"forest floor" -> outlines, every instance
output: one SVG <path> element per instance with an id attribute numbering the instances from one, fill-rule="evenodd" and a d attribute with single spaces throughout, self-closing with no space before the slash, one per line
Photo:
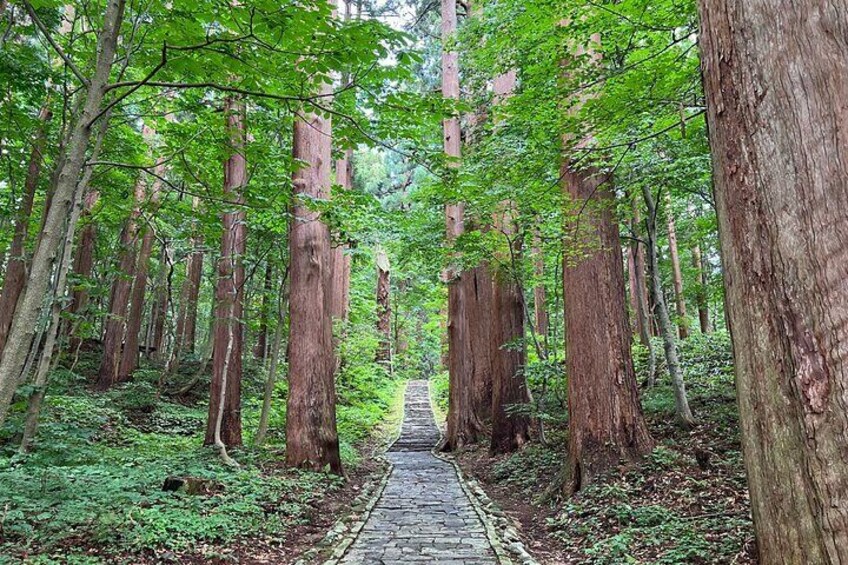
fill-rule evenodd
<path id="1" fill-rule="evenodd" d="M 54 373 L 35 451 L 23 456 L 16 452 L 24 403 L 15 406 L 8 423 L 0 432 L 0 564 L 201 563 L 293 563 L 297 556 L 321 539 L 369 479 L 384 475 L 385 461 L 376 456 L 395 435 L 401 412 L 403 383 L 378 375 L 360 376 L 360 381 L 339 383 L 338 425 L 347 480 L 326 474 L 284 468 L 284 380 L 278 383 L 268 442 L 261 447 L 251 445 L 261 402 L 262 372 L 260 366 L 245 368 L 243 419 L 245 447 L 231 451 L 241 467 L 235 471 L 223 465 L 212 450 L 202 446 L 207 407 L 208 374 L 189 393 L 181 395 L 168 394 L 193 378 L 199 364 L 187 364 L 160 396 L 156 393 L 161 371 L 153 365 L 136 372 L 133 381 L 103 394 L 91 393 L 89 385 L 97 367 L 98 354 L 89 351 L 72 370 L 62 367 Z M 170 476 L 195 478 L 200 487 L 195 493 L 162 491 L 165 479 Z"/>
<path id="2" fill-rule="evenodd" d="M 520 524 L 524 541 L 535 558 L 545 564 L 567 564 L 620 565 L 627 563 L 652 564 L 756 564 L 756 556 L 745 475 L 741 455 L 735 394 L 727 350 L 722 343 L 709 340 L 684 345 L 681 351 L 687 371 L 690 404 L 700 424 L 689 433 L 674 425 L 674 402 L 671 387 L 662 385 L 641 392 L 644 410 L 657 446 L 641 465 L 614 471 L 572 497 L 545 498 L 545 489 L 554 482 L 567 455 L 567 434 L 562 420 L 551 422 L 547 435 L 548 446 L 535 442 L 517 454 L 491 458 L 486 444 L 459 453 L 458 461 L 466 474 L 475 477 L 490 497 Z"/>

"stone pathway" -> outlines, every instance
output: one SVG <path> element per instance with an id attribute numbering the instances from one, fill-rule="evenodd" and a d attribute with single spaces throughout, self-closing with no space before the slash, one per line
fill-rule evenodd
<path id="1" fill-rule="evenodd" d="M 440 437 L 431 411 L 427 381 L 410 381 L 406 392 L 404 420 L 400 437 L 387 454 L 394 467 L 382 495 L 356 540 L 340 563 L 347 564 L 385 564 L 426 563 L 480 565 L 495 565 L 497 561 L 485 533 L 484 527 L 461 487 L 453 466 L 434 457 L 430 452 Z"/>

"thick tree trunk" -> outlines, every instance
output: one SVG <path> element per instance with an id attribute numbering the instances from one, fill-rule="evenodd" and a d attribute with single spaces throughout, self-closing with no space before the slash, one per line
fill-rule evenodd
<path id="1" fill-rule="evenodd" d="M 52 115 L 48 101 L 40 111 L 38 128 L 33 141 L 24 186 L 23 197 L 16 214 L 13 238 L 8 251 L 8 261 L 0 295 L 0 357 L 4 348 L 18 301 L 26 281 L 26 253 L 25 249 L 29 225 L 43 161 L 47 135 L 47 128 Z"/>
<path id="2" fill-rule="evenodd" d="M 715 175 L 715 189 L 728 312 L 734 352 L 743 449 L 761 565 L 848 564 L 848 404 L 848 257 L 846 245 L 848 238 L 848 126 L 845 102 L 848 98 L 848 11 L 843 1 L 700 0 L 701 43 L 709 129 Z"/>
<path id="3" fill-rule="evenodd" d="M 601 184 L 606 181 L 596 172 L 566 169 L 563 173 L 565 190 L 572 200 L 587 203 L 586 208 L 575 221 L 581 226 L 576 238 L 585 232 L 593 238 L 588 256 L 566 261 L 564 267 L 564 284 L 567 372 L 568 376 L 569 456 L 564 475 L 564 489 L 572 492 L 585 487 L 598 475 L 625 462 L 634 462 L 652 449 L 653 445 L 640 406 L 630 349 L 631 335 L 625 302 L 625 285 L 618 225 L 612 213 L 614 194 Z"/>
<path id="4" fill-rule="evenodd" d="M 707 286 L 707 276 L 703 264 L 702 254 L 700 245 L 696 244 L 692 249 L 692 264 L 698 278 L 698 286 L 696 299 L 701 333 L 711 333 L 712 329 L 709 314 Z"/>
<path id="5" fill-rule="evenodd" d="M 286 461 L 289 466 L 319 470 L 328 467 L 333 473 L 342 474 L 335 414 L 335 360 L 332 327 L 332 286 L 330 232 L 318 213 L 310 209 L 307 200 L 312 199 L 326 200 L 330 197 L 331 127 L 330 118 L 305 112 L 295 120 L 293 155 L 307 165 L 293 173 L 295 200 L 290 237 L 291 284 L 290 291 L 289 392 L 286 422 Z M 329 93 L 329 87 L 325 85 L 323 92 Z"/>
<path id="6" fill-rule="evenodd" d="M 376 257 L 377 273 L 376 299 L 377 305 L 377 330 L 380 337 L 380 341 L 376 354 L 376 362 L 386 366 L 391 372 L 392 360 L 391 350 L 392 336 L 392 323 L 390 272 L 389 258 L 383 250 L 379 250 Z"/>
<path id="7" fill-rule="evenodd" d="M 522 447 L 529 439 L 530 420 L 527 415 L 507 412 L 516 405 L 528 404 L 530 400 L 523 371 L 526 364 L 526 350 L 524 326 L 524 302 L 521 287 L 516 280 L 514 268 L 521 253 L 521 245 L 510 209 L 512 203 L 505 203 L 506 211 L 496 216 L 495 228 L 507 238 L 508 251 L 500 257 L 503 266 L 495 275 L 493 289 L 494 314 L 492 328 L 492 337 L 494 349 L 491 407 L 492 429 L 490 452 L 494 454 L 511 452 Z"/>
<path id="8" fill-rule="evenodd" d="M 446 433 L 442 449 L 446 451 L 455 450 L 466 444 L 475 442 L 482 433 L 482 424 L 475 410 L 474 393 L 474 369 L 472 343 L 472 331 L 469 325 L 468 312 L 469 302 L 476 296 L 474 271 L 461 273 L 452 268 L 445 274 L 448 285 L 448 346 L 449 400 Z M 442 58 L 442 94 L 445 99 L 459 100 L 458 52 L 443 47 Z M 443 147 L 451 167 L 457 167 L 461 152 L 461 131 L 458 117 L 452 116 L 443 120 Z M 443 45 L 453 42 L 457 27 L 456 2 L 452 0 L 441 0 L 442 23 L 441 28 Z M 464 203 L 446 205 L 446 228 L 448 240 L 453 240 L 464 232 Z"/>
<path id="9" fill-rule="evenodd" d="M 86 88 L 82 108 L 72 129 L 64 156 L 60 157 L 56 185 L 51 205 L 48 210 L 38 245 L 34 254 L 25 291 L 19 301 L 0 364 L 0 426 L 4 422 L 11 400 L 18 385 L 24 364 L 35 334 L 43 299 L 48 287 L 52 265 L 59 250 L 64 232 L 64 222 L 68 215 L 84 163 L 92 132 L 92 120 L 99 114 L 113 62 L 125 4 L 124 0 L 109 0 L 104 14 L 103 27 L 97 41 L 97 57 L 93 73 Z M 109 116 L 101 116 L 104 121 Z"/>
<path id="10" fill-rule="evenodd" d="M 243 343 L 243 296 L 245 275 L 243 261 L 246 243 L 246 230 L 242 191 L 247 181 L 247 171 L 245 155 L 245 108 L 243 102 L 228 97 L 225 103 L 226 124 L 230 141 L 230 155 L 225 163 L 224 191 L 233 208 L 222 215 L 223 232 L 220 258 L 218 262 L 215 298 L 216 306 L 212 360 L 212 376 L 205 445 L 218 445 L 218 438 L 227 447 L 242 445 L 241 406 L 242 357 Z"/>
<path id="11" fill-rule="evenodd" d="M 472 394 L 473 409 L 478 420 L 484 422 L 491 419 L 493 374 L 497 350 L 495 345 L 494 330 L 495 321 L 494 316 L 495 305 L 494 301 L 493 280 L 488 263 L 483 263 L 467 273 L 473 279 L 469 282 L 470 290 L 467 295 L 466 309 L 471 342 L 473 367 Z"/>
<path id="12" fill-rule="evenodd" d="M 676 305 L 678 332 L 680 338 L 683 339 L 687 338 L 689 333 L 688 328 L 686 307 L 683 284 L 683 280 L 678 248 L 675 221 L 671 207 L 667 205 L 667 227 L 669 242 L 670 257 L 672 265 L 673 285 L 675 297 Z M 670 197 L 667 197 L 667 203 L 670 204 Z"/>
<path id="13" fill-rule="evenodd" d="M 657 229 L 656 224 L 657 212 L 656 205 L 651 190 L 647 185 L 643 185 L 642 190 L 647 208 L 648 216 L 646 221 L 648 242 L 648 255 L 653 293 L 659 327 L 663 340 L 666 362 L 674 390 L 677 420 L 682 427 L 689 429 L 695 425 L 695 420 L 690 409 L 681 367 L 679 362 L 677 346 L 674 333 L 674 327 L 670 318 L 659 274 L 659 267 L 657 241 Z"/>
<path id="14" fill-rule="evenodd" d="M 128 308 L 136 266 L 138 230 L 138 224 L 145 195 L 144 181 L 140 178 L 135 186 L 134 208 L 122 231 L 120 241 L 120 259 L 117 272 L 111 288 L 108 317 L 104 323 L 103 350 L 96 388 L 102 391 L 107 390 L 121 381 L 119 366 L 122 359 L 127 326 Z"/>

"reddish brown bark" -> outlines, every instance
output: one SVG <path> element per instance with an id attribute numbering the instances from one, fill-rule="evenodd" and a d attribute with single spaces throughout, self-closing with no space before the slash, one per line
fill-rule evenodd
<path id="1" fill-rule="evenodd" d="M 169 292 L 169 252 L 168 243 L 164 242 L 161 252 L 160 267 L 157 277 L 155 289 L 155 299 L 151 311 L 151 329 L 147 352 L 148 357 L 157 361 L 165 360 L 165 327 L 168 311 L 168 305 L 171 300 Z"/>
<path id="2" fill-rule="evenodd" d="M 23 192 L 23 197 L 16 214 L 13 238 L 8 251 L 8 259 L 0 300 L 0 355 L 2 355 L 18 301 L 26 282 L 27 260 L 25 249 L 30 219 L 32 213 L 35 194 L 38 186 L 46 141 L 48 124 L 52 116 L 49 106 L 45 104 L 38 117 L 37 131 L 33 140 Z"/>
<path id="3" fill-rule="evenodd" d="M 761 565 L 848 564 L 848 360 L 848 214 L 848 110 L 848 16 L 845 3 L 830 0 L 790 2 L 775 0 L 700 0 L 701 48 L 709 130 L 715 177 L 714 183 L 730 331 L 732 335 L 743 450 Z"/>
<path id="4" fill-rule="evenodd" d="M 595 171 L 573 171 L 566 164 L 563 176 L 565 191 L 573 201 L 586 204 L 584 211 L 571 222 L 576 237 L 592 237 L 588 255 L 566 262 L 564 268 L 564 289 L 569 421 L 569 458 L 564 474 L 566 490 L 575 491 L 586 486 L 598 475 L 624 462 L 634 462 L 652 449 L 653 444 L 641 410 L 630 349 L 631 336 L 625 303 L 625 285 L 618 225 L 612 213 L 613 197 L 611 191 L 603 186 L 604 179 Z"/>
<path id="5" fill-rule="evenodd" d="M 493 375 L 495 363 L 494 359 L 497 353 L 493 327 L 495 323 L 495 308 L 492 276 L 488 264 L 484 263 L 467 272 L 470 278 L 469 291 L 466 295 L 466 310 L 472 350 L 473 378 L 471 383 L 472 407 L 479 422 L 491 419 Z"/>
<path id="6" fill-rule="evenodd" d="M 491 338 L 494 346 L 491 413 L 492 417 L 492 431 L 490 449 L 492 453 L 507 453 L 517 450 L 529 440 L 530 421 L 527 415 L 509 411 L 518 405 L 527 404 L 530 400 L 523 371 L 526 364 L 526 349 L 524 329 L 524 301 L 521 288 L 515 279 L 514 266 L 521 253 L 521 244 L 509 207 L 505 212 L 496 216 L 496 228 L 507 240 L 508 251 L 500 257 L 503 268 L 499 270 L 494 279 L 493 292 L 494 313 Z"/>
<path id="7" fill-rule="evenodd" d="M 209 446 L 216 443 L 216 426 L 224 445 L 229 447 L 242 445 L 241 407 L 242 356 L 243 344 L 243 296 L 245 275 L 243 261 L 246 244 L 246 229 L 242 190 L 248 180 L 245 153 L 246 128 L 244 103 L 229 97 L 225 103 L 226 124 L 230 140 L 230 155 L 224 164 L 224 192 L 230 203 L 230 209 L 222 214 L 222 228 L 221 255 L 218 262 L 215 295 L 216 302 L 209 409 L 204 443 Z"/>
<path id="8" fill-rule="evenodd" d="M 123 349 L 118 371 L 118 378 L 122 381 L 129 380 L 138 365 L 139 353 L 139 335 L 141 331 L 143 318 L 149 266 L 155 234 L 151 225 L 147 222 L 141 229 L 142 235 L 135 266 L 134 279 L 130 297 L 130 304 L 126 322 L 126 329 Z M 150 193 L 150 201 L 154 206 L 158 201 L 161 182 L 158 178 L 153 181 Z M 160 176 L 164 173 L 163 167 L 159 166 L 157 171 Z M 144 129 L 147 136 L 151 135 L 152 130 Z"/>
<path id="9" fill-rule="evenodd" d="M 473 271 L 462 273 L 450 268 L 446 274 L 448 285 L 448 345 L 449 401 L 446 432 L 442 449 L 448 451 L 459 448 L 466 444 L 475 442 L 482 433 L 483 426 L 474 409 L 474 368 L 472 344 L 472 330 L 469 326 L 468 305 L 475 295 L 475 276 Z M 442 48 L 442 96 L 450 100 L 459 100 L 458 52 Z M 458 117 L 452 116 L 443 120 L 443 147 L 452 167 L 457 165 L 461 152 L 461 131 Z M 464 206 L 461 202 L 445 206 L 447 239 L 453 240 L 464 232 Z M 457 26 L 456 3 L 452 0 L 442 0 L 441 5 L 442 22 L 441 27 L 443 44 L 453 41 Z"/>
<path id="10" fill-rule="evenodd" d="M 140 204 L 144 200 L 145 192 L 143 180 L 139 179 L 136 184 L 134 208 L 122 231 L 120 241 L 120 259 L 118 269 L 112 284 L 109 306 L 109 313 L 104 325 L 103 352 L 96 385 L 97 390 L 107 390 L 119 382 L 119 365 L 122 358 L 123 345 L 125 337 L 127 311 L 136 261 L 137 225 L 141 211 Z"/>
<path id="11" fill-rule="evenodd" d="M 88 221 L 81 230 L 74 261 L 73 270 L 75 279 L 82 280 L 90 278 L 93 268 L 96 237 L 96 224 L 92 221 Z M 89 296 L 87 286 L 83 284 L 73 288 L 72 300 L 68 308 L 68 313 L 75 314 L 83 312 L 87 305 Z M 86 194 L 84 206 L 84 217 L 90 217 L 91 213 L 99 198 L 99 194 L 96 190 Z"/>
<path id="12" fill-rule="evenodd" d="M 328 117 L 304 113 L 295 120 L 293 155 L 307 165 L 293 173 L 295 198 L 294 217 L 290 235 L 291 286 L 290 291 L 289 390 L 286 423 L 286 461 L 289 466 L 316 469 L 328 468 L 335 473 L 342 473 L 335 414 L 335 361 L 332 330 L 332 301 L 330 232 L 318 213 L 310 209 L 305 201 L 309 199 L 328 199 L 330 195 L 331 123 Z M 322 91 L 330 92 L 326 85 Z"/>

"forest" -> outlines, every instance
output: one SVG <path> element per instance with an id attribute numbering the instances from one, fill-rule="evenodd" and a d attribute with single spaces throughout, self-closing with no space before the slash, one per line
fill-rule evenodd
<path id="1" fill-rule="evenodd" d="M 0 0 L 0 564 L 544 564 L 730 564 L 845 565 L 848 555 L 848 1 L 826 0 Z"/>

